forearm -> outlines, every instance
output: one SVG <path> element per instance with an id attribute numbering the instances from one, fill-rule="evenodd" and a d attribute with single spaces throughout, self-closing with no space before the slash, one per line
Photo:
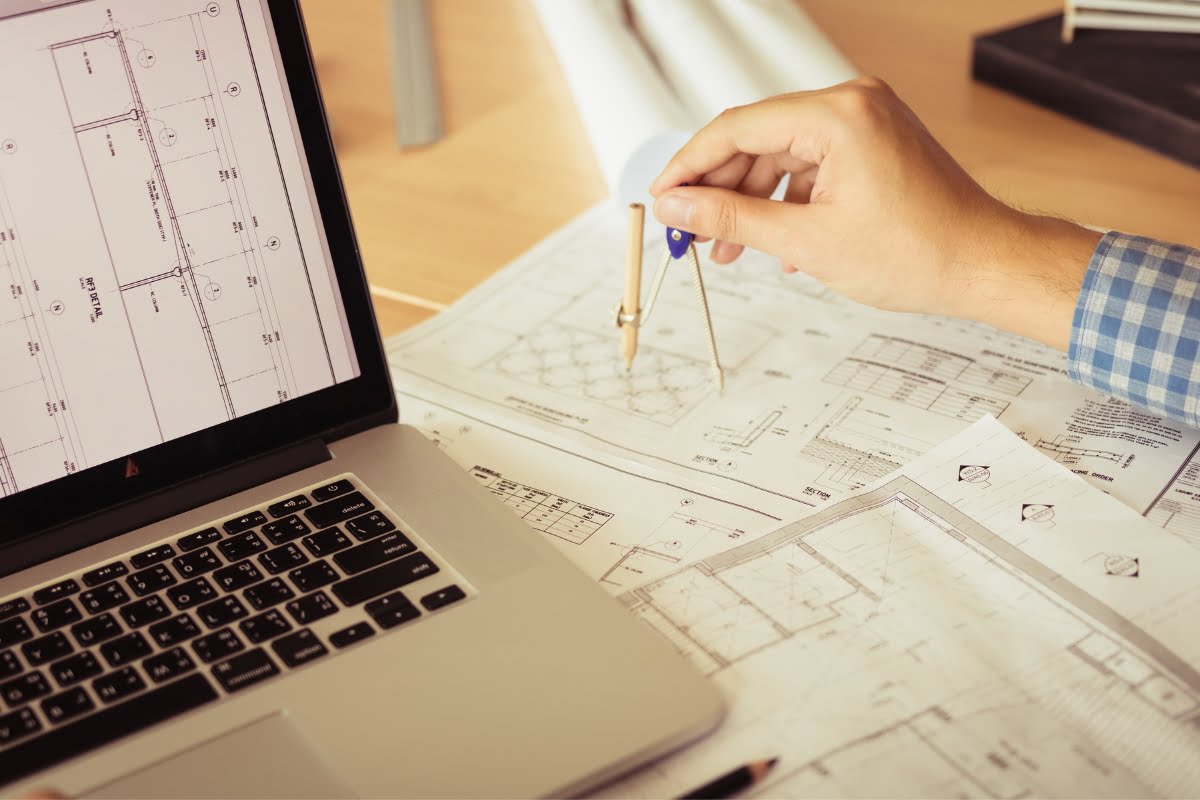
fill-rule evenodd
<path id="1" fill-rule="evenodd" d="M 985 210 L 989 218 L 964 227 L 966 239 L 962 245 L 959 268 L 955 269 L 957 297 L 953 309 L 956 315 L 985 322 L 998 328 L 1034 339 L 1064 351 L 1068 349 L 1077 299 L 1090 261 L 1102 234 L 1060 219 L 1026 214 L 1005 208 Z"/>

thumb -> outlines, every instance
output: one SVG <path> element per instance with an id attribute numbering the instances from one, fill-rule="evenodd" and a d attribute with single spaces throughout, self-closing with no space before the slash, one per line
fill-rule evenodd
<path id="1" fill-rule="evenodd" d="M 807 209 L 801 205 L 745 195 L 728 189 L 700 186 L 677 188 L 663 194 L 656 200 L 653 211 L 655 218 L 662 224 L 698 235 L 742 245 L 776 256 L 785 257 L 790 242 L 794 241 Z"/>

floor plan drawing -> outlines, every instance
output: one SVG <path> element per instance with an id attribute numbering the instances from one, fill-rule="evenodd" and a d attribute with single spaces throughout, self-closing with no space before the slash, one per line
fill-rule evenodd
<path id="1" fill-rule="evenodd" d="M 988 414 L 1029 439 L 1089 451 L 1074 466 L 1084 478 L 1144 513 L 1200 441 L 1199 435 L 1069 383 L 1065 354 L 974 322 L 872 310 L 832 294 L 806 275 L 780 273 L 778 261 L 748 250 L 732 265 L 717 266 L 700 253 L 721 360 L 729 367 L 723 393 L 716 392 L 706 372 L 704 334 L 697 322 L 686 275 L 670 273 L 652 320 L 639 332 L 638 353 L 630 370 L 623 367 L 612 312 L 622 292 L 624 224 L 616 209 L 600 205 L 565 226 L 439 315 L 387 343 L 398 384 L 544 442 L 669 474 L 675 484 L 723 496 L 741 493 L 775 516 L 792 517 L 892 470 Z M 655 258 L 662 250 L 653 234 L 646 253 Z M 1120 454 L 1120 460 L 1094 457 L 1091 451 Z M 837 414 L 853 396 L 857 406 Z"/>
<path id="2" fill-rule="evenodd" d="M 600 577 L 600 581 L 609 587 L 627 589 L 640 585 L 670 566 L 695 560 L 697 552 L 719 551 L 748 536 L 747 531 L 703 519 L 688 513 L 695 501 L 684 499 L 681 510 L 675 512 L 646 536 L 642 543 L 631 547 L 617 546 L 623 552 L 613 565 Z"/>
<path id="3" fill-rule="evenodd" d="M 122 302 L 144 360 L 154 360 L 146 345 L 158 315 L 193 316 L 197 335 L 192 343 L 176 334 L 173 359 L 192 359 L 194 374 L 210 374 L 215 392 L 209 398 L 230 419 L 261 406 L 263 394 L 285 401 L 295 393 L 295 383 L 262 254 L 276 240 L 246 226 L 255 216 L 240 188 L 233 142 L 227 138 L 225 104 L 241 97 L 241 89 L 215 85 L 215 70 L 204 42 L 203 10 L 185 17 L 142 26 L 129 33 L 115 26 L 92 35 L 50 45 L 117 279 Z M 154 382 L 152 369 L 147 379 L 157 415 L 172 404 L 167 385 Z M 134 202 L 145 207 L 154 225 L 136 225 L 127 211 Z M 169 84 L 155 73 L 174 72 Z"/>
<path id="4" fill-rule="evenodd" d="M 41 295 L 27 265 L 22 239 L 17 229 L 4 183 L 0 180 L 0 364 L 5 365 L 0 371 L 0 497 L 12 494 L 24 487 L 73 473 L 85 465 L 73 416 L 73 407 L 68 401 L 53 343 L 47 334 L 46 317 L 54 314 L 53 303 Z"/>
<path id="5" fill-rule="evenodd" d="M 563 325 L 549 325 L 528 336 L 522 337 L 490 362 L 490 366 L 502 375 L 546 388 L 559 394 L 588 399 L 621 411 L 627 411 L 665 426 L 672 425 L 710 391 L 711 375 L 707 362 L 643 347 L 638 357 L 643 361 L 637 374 L 627 372 L 609 337 Z"/>
<path id="6" fill-rule="evenodd" d="M 235 0 L 200 2 L 170 9 L 159 3 L 113 0 L 104 4 L 75 2 L 53 13 L 7 17 L 0 38 L 0 74 L 22 77 L 0 85 L 0 147 L 0 320 L 20 320 L 0 330 L 0 375 L 16 379 L 37 363 L 37 383 L 0 386 L 0 436 L 6 456 L 0 486 L 5 493 L 24 489 L 274 405 L 353 376 L 356 367 L 340 318 L 333 275 L 328 269 L 277 69 L 261 9 Z M 37 392 L 41 415 L 29 416 Z"/>
<path id="7" fill-rule="evenodd" d="M 712 739 L 640 777 L 612 787 L 604 796 L 659 796 L 678 792 L 703 774 L 715 751 L 750 752 L 766 747 L 781 756 L 780 769 L 759 792 L 766 797 L 923 796 L 1189 796 L 1200 784 L 1200 673 L 1195 666 L 1198 646 L 1186 617 L 1200 604 L 1200 591 L 1162 575 L 1143 593 L 1147 561 L 1165 570 L 1177 558 L 1200 566 L 1200 556 L 1049 460 L 991 420 L 984 420 L 887 478 L 773 532 L 672 570 L 619 597 L 628 608 L 667 639 L 735 698 L 729 720 Z M 1040 491 L 1059 497 L 1058 516 L 1074 518 L 1069 541 L 1027 537 L 1011 510 L 1018 499 Z M 988 485 L 958 480 L 964 454 L 976 457 L 1004 482 Z M 1096 551 L 1093 541 L 1126 542 L 1131 524 L 1154 555 Z"/>

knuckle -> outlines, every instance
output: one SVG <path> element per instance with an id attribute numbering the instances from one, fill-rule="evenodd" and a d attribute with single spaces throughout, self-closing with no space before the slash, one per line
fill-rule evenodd
<path id="1" fill-rule="evenodd" d="M 738 215 L 736 203 L 730 199 L 722 198 L 716 205 L 713 223 L 714 231 L 714 238 L 726 240 L 732 240 L 736 239 L 738 227 Z"/>

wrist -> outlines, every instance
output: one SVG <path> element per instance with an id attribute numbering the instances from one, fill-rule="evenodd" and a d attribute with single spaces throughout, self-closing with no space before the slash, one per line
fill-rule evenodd
<path id="1" fill-rule="evenodd" d="M 1085 273 L 1102 234 L 1063 219 L 1024 213 L 1001 205 L 1001 210 L 985 225 L 976 225 L 970 246 L 962 255 L 964 279 L 959 286 L 958 315 L 978 320 L 1004 330 L 1026 336 L 1065 351 L 1069 345 L 1074 311 Z"/>

